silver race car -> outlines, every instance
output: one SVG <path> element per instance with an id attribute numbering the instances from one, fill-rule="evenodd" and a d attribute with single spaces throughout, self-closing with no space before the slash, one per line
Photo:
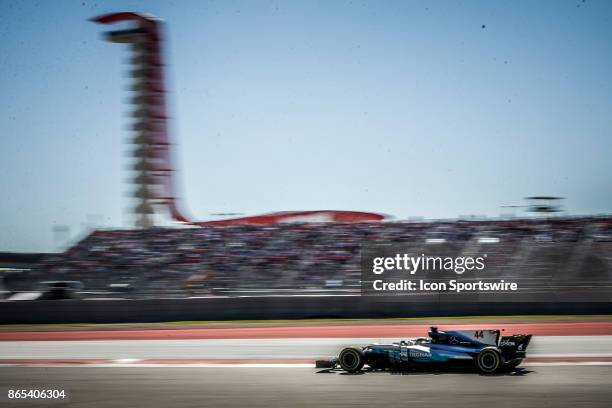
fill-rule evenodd
<path id="1" fill-rule="evenodd" d="M 480 330 L 440 331 L 435 327 L 431 327 L 427 337 L 410 339 L 388 344 L 372 344 L 362 347 L 348 347 L 342 350 L 337 358 L 329 360 L 321 360 L 316 362 L 316 368 L 340 368 L 348 372 L 358 372 L 366 365 L 373 369 L 395 369 L 402 370 L 416 368 L 430 368 L 473 367 L 483 373 L 489 374 L 506 369 L 513 369 L 519 365 L 526 356 L 526 350 L 533 335 L 518 334 L 507 336 L 501 336 L 501 330 Z"/>

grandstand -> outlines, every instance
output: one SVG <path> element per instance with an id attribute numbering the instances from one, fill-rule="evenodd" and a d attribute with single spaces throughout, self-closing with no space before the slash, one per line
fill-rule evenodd
<path id="1" fill-rule="evenodd" d="M 161 228 L 95 231 L 64 253 L 41 259 L 14 290 L 29 290 L 40 280 L 80 281 L 91 297 L 140 297 L 257 294 L 325 292 L 358 292 L 360 281 L 360 252 L 363 244 L 372 241 L 402 244 L 408 254 L 451 257 L 487 255 L 486 269 L 479 274 L 504 279 L 520 278 L 538 287 L 538 278 L 545 285 L 603 284 L 612 278 L 612 218 L 554 218 L 550 219 L 521 219 L 486 221 L 437 221 L 425 222 L 341 223 L 210 226 L 189 228 Z"/>

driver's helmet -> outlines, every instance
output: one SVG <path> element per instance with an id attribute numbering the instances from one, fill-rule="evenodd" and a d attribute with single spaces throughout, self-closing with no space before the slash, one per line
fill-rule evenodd
<path id="1" fill-rule="evenodd" d="M 431 339 L 432 344 L 433 343 L 440 343 L 446 340 L 447 336 L 444 332 L 440 332 L 436 326 L 431 326 L 428 335 Z"/>

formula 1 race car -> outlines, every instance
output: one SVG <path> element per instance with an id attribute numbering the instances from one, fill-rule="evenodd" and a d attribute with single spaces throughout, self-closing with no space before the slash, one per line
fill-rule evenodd
<path id="1" fill-rule="evenodd" d="M 316 362 L 316 368 L 340 368 L 348 372 L 358 372 L 366 365 L 373 369 L 382 369 L 443 368 L 459 367 L 468 368 L 476 368 L 482 373 L 490 374 L 498 371 L 515 369 L 526 355 L 526 350 L 533 335 L 518 334 L 510 336 L 501 336 L 501 330 L 482 330 L 440 331 L 435 327 L 431 327 L 427 338 L 420 338 L 405 340 L 390 344 L 371 344 L 364 347 L 347 347 L 342 350 L 337 358 L 329 360 L 321 360 Z"/>

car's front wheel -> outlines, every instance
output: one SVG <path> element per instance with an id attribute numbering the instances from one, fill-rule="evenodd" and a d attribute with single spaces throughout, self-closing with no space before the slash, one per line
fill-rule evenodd
<path id="1" fill-rule="evenodd" d="M 477 357 L 477 366 L 480 372 L 488 374 L 494 373 L 499 369 L 502 364 L 502 360 L 501 355 L 497 349 L 491 348 L 486 348 L 481 350 Z"/>
<path id="2" fill-rule="evenodd" d="M 355 372 L 360 371 L 363 367 L 365 363 L 365 357 L 363 352 L 360 348 L 352 347 L 344 348 L 339 355 L 338 361 L 342 369 L 348 372 Z"/>

